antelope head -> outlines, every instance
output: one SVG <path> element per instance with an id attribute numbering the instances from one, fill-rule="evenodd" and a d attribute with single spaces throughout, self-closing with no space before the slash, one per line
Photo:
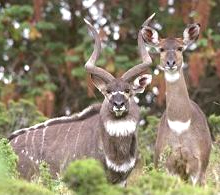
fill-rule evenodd
<path id="1" fill-rule="evenodd" d="M 85 21 L 95 40 L 94 50 L 91 56 L 87 62 L 86 61 L 85 67 L 87 71 L 91 76 L 92 81 L 98 90 L 104 95 L 105 99 L 103 103 L 107 107 L 109 112 L 115 117 L 118 118 L 126 115 L 129 111 L 129 105 L 130 107 L 133 100 L 134 95 L 138 93 L 142 93 L 147 85 L 151 83 L 152 76 L 144 73 L 151 62 L 151 59 L 144 47 L 143 37 L 139 31 L 138 40 L 138 46 L 143 62 L 143 63 L 137 65 L 132 68 L 125 73 L 120 78 L 116 78 L 108 72 L 101 68 L 94 66 L 97 60 L 101 51 L 101 42 L 98 34 L 94 27 L 85 19 L 83 20 Z"/>
<path id="2" fill-rule="evenodd" d="M 165 38 L 160 38 L 158 32 L 154 29 L 149 26 L 149 19 L 144 22 L 144 23 L 141 30 L 142 36 L 145 42 L 149 45 L 157 49 L 160 53 L 160 64 L 159 68 L 165 72 L 165 78 L 167 81 L 172 83 L 178 80 L 180 76 L 180 71 L 182 70 L 183 64 L 183 51 L 190 45 L 195 41 L 198 39 L 200 29 L 200 25 L 196 23 L 192 24 L 189 24 L 183 33 L 183 37 L 181 38 L 171 38 L 173 37 Z M 151 15 L 151 19 L 153 18 L 155 14 Z"/>

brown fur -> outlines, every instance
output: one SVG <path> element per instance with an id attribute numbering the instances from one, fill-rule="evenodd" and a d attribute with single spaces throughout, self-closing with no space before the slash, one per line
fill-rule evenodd
<path id="1" fill-rule="evenodd" d="M 167 157 L 166 167 L 170 173 L 180 175 L 184 180 L 188 180 L 188 177 L 191 177 L 193 184 L 204 184 L 205 180 L 205 174 L 209 159 L 211 148 L 211 138 L 210 133 L 205 116 L 197 104 L 190 100 L 185 82 L 182 68 L 183 68 L 183 50 L 198 39 L 200 28 L 200 24 L 191 24 L 183 31 L 183 38 L 168 38 L 160 39 L 157 31 L 149 26 L 148 23 L 144 23 L 143 27 L 141 30 L 144 41 L 150 45 L 157 48 L 160 52 L 160 64 L 158 67 L 165 72 L 166 88 L 166 109 L 161 119 L 158 130 L 155 148 L 155 157 L 154 162 L 156 167 L 158 166 L 160 155 L 164 152 L 166 155 L 166 149 L 171 149 Z"/>
<path id="2" fill-rule="evenodd" d="M 184 180 L 188 180 L 189 176 L 198 177 L 197 183 L 201 184 L 205 184 L 205 174 L 207 166 L 209 161 L 209 157 L 211 148 L 211 138 L 210 133 L 205 116 L 197 104 L 189 99 L 184 79 L 182 72 L 180 79 L 174 84 L 167 83 L 167 93 L 166 98 L 167 106 L 166 110 L 163 115 L 159 126 L 157 134 L 157 138 L 155 148 L 155 164 L 157 167 L 158 163 L 159 157 L 164 150 L 167 146 L 171 147 L 172 152 L 168 157 L 166 165 L 170 173 L 175 174 L 179 174 Z M 178 135 L 169 128 L 167 121 L 168 117 L 171 120 L 185 121 L 191 117 L 191 124 L 188 130 L 179 135 Z"/>
<path id="3" fill-rule="evenodd" d="M 70 162 L 78 159 L 91 157 L 101 161 L 106 169 L 107 176 L 110 182 L 114 183 L 118 183 L 126 179 L 131 170 L 127 171 L 126 173 L 113 171 L 106 166 L 105 155 L 106 155 L 114 162 L 119 165 L 122 164 L 132 157 L 136 157 L 137 147 L 136 143 L 137 141 L 137 132 L 126 137 L 113 137 L 108 135 L 103 126 L 103 118 L 106 114 L 105 106 L 102 106 L 102 110 L 100 114 L 97 112 L 90 115 L 86 112 L 87 118 L 83 115 L 81 118 L 84 120 L 67 120 L 64 122 L 58 119 L 56 123 L 54 122 L 47 126 L 42 126 L 36 129 L 31 128 L 16 136 L 11 136 L 12 138 L 10 142 L 16 153 L 19 157 L 18 169 L 21 174 L 21 176 L 29 180 L 33 177 L 33 175 L 38 173 L 38 167 L 40 162 L 44 160 L 50 165 L 51 174 L 55 177 L 65 169 Z M 132 106 L 131 112 L 137 122 L 139 118 L 139 110 L 138 106 Z M 135 102 L 131 102 L 132 105 Z"/>

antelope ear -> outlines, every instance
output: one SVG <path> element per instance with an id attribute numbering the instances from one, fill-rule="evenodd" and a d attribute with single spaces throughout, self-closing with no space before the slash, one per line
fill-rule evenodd
<path id="1" fill-rule="evenodd" d="M 100 77 L 96 75 L 91 75 L 91 78 L 93 83 L 98 90 L 99 90 L 103 95 L 106 90 L 106 87 L 107 83 Z"/>
<path id="2" fill-rule="evenodd" d="M 157 47 L 160 42 L 160 40 L 158 32 L 152 28 L 148 26 L 144 26 L 146 27 L 143 27 L 141 31 L 144 42 L 154 47 Z"/>
<path id="3" fill-rule="evenodd" d="M 147 74 L 143 74 L 145 75 L 142 75 L 138 77 L 134 80 L 133 85 L 132 87 L 134 92 L 137 93 L 143 93 L 145 89 L 145 87 L 151 83 L 152 79 L 152 75 Z"/>
<path id="4" fill-rule="evenodd" d="M 199 36 L 200 28 L 200 24 L 197 23 L 193 24 L 188 25 L 188 27 L 184 30 L 183 35 L 183 41 L 186 47 L 188 46 L 197 40 Z"/>

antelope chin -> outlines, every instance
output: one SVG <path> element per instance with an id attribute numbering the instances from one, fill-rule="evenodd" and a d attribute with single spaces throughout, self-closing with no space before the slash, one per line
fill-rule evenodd
<path id="1" fill-rule="evenodd" d="M 179 81 L 180 75 L 179 71 L 165 71 L 165 78 L 167 82 L 172 83 L 176 82 L 178 79 Z"/>
<path id="2" fill-rule="evenodd" d="M 113 112 L 114 112 L 116 117 L 121 117 L 126 111 L 126 110 L 125 106 L 123 106 L 120 108 L 118 108 L 114 106 L 113 108 Z"/>

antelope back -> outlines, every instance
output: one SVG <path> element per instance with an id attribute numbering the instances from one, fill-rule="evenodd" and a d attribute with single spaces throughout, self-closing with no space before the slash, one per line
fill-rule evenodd
<path id="1" fill-rule="evenodd" d="M 52 175 L 56 176 L 56 174 L 61 172 L 66 166 L 69 162 L 86 156 L 94 157 L 96 159 L 102 159 L 101 154 L 99 151 L 100 133 L 101 128 L 100 121 L 99 113 L 101 104 L 97 104 L 89 107 L 81 112 L 70 117 L 63 117 L 59 118 L 51 119 L 43 123 L 36 125 L 32 127 L 16 131 L 9 137 L 10 143 L 19 157 L 18 169 L 23 177 L 30 180 L 33 175 L 38 173 L 38 167 L 41 161 L 45 161 L 49 164 Z"/>

